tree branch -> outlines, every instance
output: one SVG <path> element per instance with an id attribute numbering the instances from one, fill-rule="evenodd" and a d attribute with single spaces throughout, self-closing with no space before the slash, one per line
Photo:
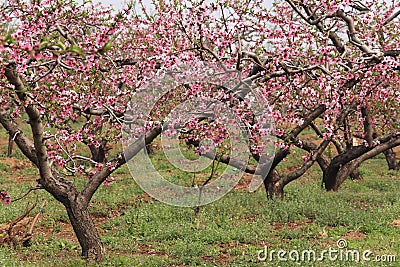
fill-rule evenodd
<path id="1" fill-rule="evenodd" d="M 161 134 L 163 126 L 159 125 L 150 130 L 145 134 L 143 135 L 133 143 L 126 148 L 114 158 L 109 161 L 106 165 L 110 165 L 114 168 L 107 168 L 98 172 L 90 179 L 81 193 L 84 197 L 87 205 L 89 204 L 90 200 L 97 189 L 106 179 L 113 171 L 117 169 L 124 164 L 134 157 L 141 149 L 145 148 L 146 144 L 151 143 L 157 136 Z"/>
<path id="2" fill-rule="evenodd" d="M 336 16 L 342 19 L 347 24 L 348 28 L 348 34 L 351 42 L 359 48 L 365 53 L 369 55 L 375 54 L 377 54 L 358 38 L 355 27 L 354 20 L 352 17 L 346 15 L 344 11 L 340 9 L 336 11 Z"/>
<path id="3" fill-rule="evenodd" d="M 0 112 L 0 122 L 4 128 L 8 131 L 9 136 L 13 136 L 15 142 L 21 151 L 34 165 L 38 166 L 38 160 L 37 158 L 35 149 L 33 144 L 19 127 L 10 117 L 7 111 L 3 110 L 1 111 Z"/>
<path id="4" fill-rule="evenodd" d="M 362 107 L 361 110 L 362 117 L 364 118 L 363 127 L 364 125 L 364 138 L 367 142 L 369 147 L 371 147 L 373 144 L 373 130 L 372 125 L 370 121 L 370 116 L 368 111 L 366 107 Z"/>
<path id="5" fill-rule="evenodd" d="M 290 173 L 283 178 L 281 184 L 285 185 L 303 175 L 314 163 L 322 154 L 331 141 L 328 140 L 324 140 L 318 148 L 304 164 L 298 169 Z"/>

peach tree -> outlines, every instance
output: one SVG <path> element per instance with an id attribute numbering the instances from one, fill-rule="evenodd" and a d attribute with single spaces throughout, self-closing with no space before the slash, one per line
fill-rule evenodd
<path id="1" fill-rule="evenodd" d="M 248 139 L 248 152 L 259 164 L 251 165 L 230 159 L 229 150 L 217 160 L 261 177 L 269 196 L 283 196 L 283 186 L 303 175 L 316 162 L 321 167 L 326 190 L 336 190 L 347 176 L 355 173 L 357 168 L 364 160 L 399 145 L 399 50 L 398 3 L 386 1 L 309 1 L 276 1 L 273 6 L 263 0 L 185 1 L 153 1 L 149 7 L 141 1 L 118 12 L 87 1 L 80 3 L 69 0 L 20 1 L 11 0 L 1 5 L 0 68 L 0 122 L 24 154 L 39 170 L 38 186 L 48 192 L 64 205 L 81 246 L 83 258 L 103 261 L 104 249 L 88 209 L 93 194 L 103 184 L 112 182 L 111 173 L 132 159 L 161 133 L 168 113 L 176 105 L 194 96 L 207 95 L 227 104 L 243 123 Z M 240 74 L 237 84 L 212 87 L 199 83 L 181 83 L 178 90 L 166 94 L 147 118 L 143 118 L 141 131 L 135 133 L 135 140 L 118 153 L 110 153 L 110 146 L 116 147 L 124 125 L 131 123 L 127 111 L 131 99 L 137 98 L 142 87 L 163 72 L 172 70 L 179 64 L 196 66 L 200 61 L 218 65 L 226 73 L 235 72 Z M 199 144 L 199 138 L 210 138 L 215 144 L 223 144 L 227 135 L 222 124 L 203 114 L 177 128 L 187 144 L 196 146 L 199 155 L 210 156 Z M 251 108 L 255 99 L 249 96 L 255 89 L 262 97 L 262 113 L 271 115 L 276 123 L 271 135 L 278 138 L 275 158 L 265 157 L 264 130 L 254 119 L 257 112 Z M 293 150 L 294 145 L 304 150 L 303 162 L 291 172 L 280 173 L 275 169 Z M 78 190 L 69 177 L 85 175 L 89 178 L 82 190 Z M 318 143 L 300 138 L 306 128 L 312 129 L 320 139 Z M 332 144 L 337 148 L 337 156 L 329 159 L 325 150 Z M 0 196 L 8 204 L 10 196 L 3 190 Z M 353 136 L 362 139 L 361 145 L 353 145 Z M 91 155 L 82 154 L 81 144 L 85 146 Z M 30 134 L 20 126 L 25 123 L 29 124 Z"/>

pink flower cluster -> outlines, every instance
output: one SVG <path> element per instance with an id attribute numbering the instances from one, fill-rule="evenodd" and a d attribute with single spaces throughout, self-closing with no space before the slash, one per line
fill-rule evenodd
<path id="1" fill-rule="evenodd" d="M 3 203 L 3 204 L 7 205 L 5 204 L 10 204 L 11 202 L 11 198 L 8 192 L 4 190 L 0 191 L 0 198 Z"/>

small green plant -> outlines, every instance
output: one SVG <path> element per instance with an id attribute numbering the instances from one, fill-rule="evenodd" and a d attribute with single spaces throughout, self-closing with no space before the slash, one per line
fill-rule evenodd
<path id="1" fill-rule="evenodd" d="M 5 164 L 7 163 L 1 162 L 0 163 L 0 171 L 8 172 L 10 169 L 9 165 Z"/>

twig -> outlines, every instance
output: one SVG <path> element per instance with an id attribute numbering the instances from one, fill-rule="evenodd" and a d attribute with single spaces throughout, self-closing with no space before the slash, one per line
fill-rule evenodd
<path id="1" fill-rule="evenodd" d="M 22 195 L 22 196 L 12 200 L 12 202 L 15 202 L 24 198 L 25 197 L 32 191 L 40 189 L 44 189 L 41 187 L 33 187 L 35 188 L 30 188 L 27 192 Z"/>
<path id="2" fill-rule="evenodd" d="M 31 238 L 34 226 L 38 218 L 42 212 L 43 209 L 46 203 L 46 200 L 43 200 L 43 201 L 40 207 L 39 206 L 39 211 L 34 218 L 32 222 L 29 230 L 26 235 L 26 237 L 29 236 L 29 240 Z M 26 241 L 25 239 L 24 242 Z"/>

